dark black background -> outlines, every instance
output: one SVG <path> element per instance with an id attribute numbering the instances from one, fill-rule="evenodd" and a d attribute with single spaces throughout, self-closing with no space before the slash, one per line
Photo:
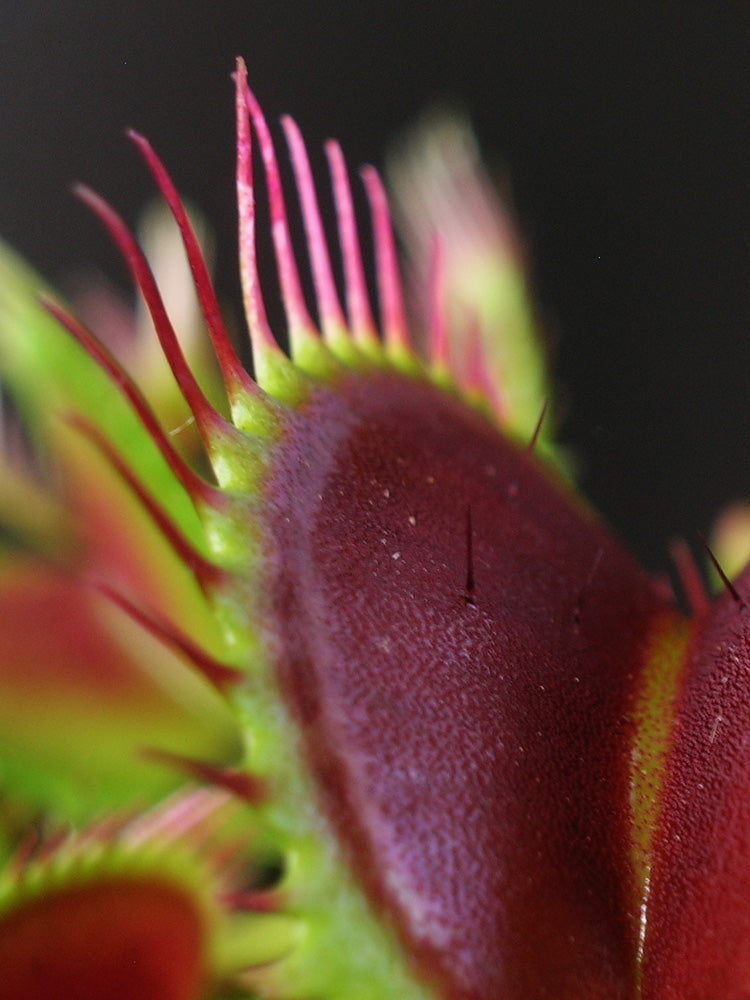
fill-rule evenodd
<path id="1" fill-rule="evenodd" d="M 455 97 L 471 111 L 486 157 L 506 171 L 534 258 L 536 292 L 558 342 L 553 364 L 568 403 L 562 435 L 581 455 L 585 489 L 627 542 L 653 569 L 666 563 L 666 542 L 676 532 L 694 539 L 725 501 L 750 492 L 750 160 L 747 133 L 750 116 L 750 8 L 746 3 L 602 4 L 464 2 L 402 3 L 287 2 L 124 4 L 8 0 L 0 5 L 0 231 L 54 281 L 77 265 L 99 263 L 120 280 L 123 275 L 97 226 L 67 193 L 71 180 L 84 179 L 101 190 L 132 220 L 152 188 L 121 133 L 129 124 L 147 133 L 167 162 L 179 186 L 208 213 L 219 235 L 219 279 L 224 298 L 238 301 L 234 268 L 233 115 L 230 73 L 237 53 L 247 59 L 251 84 L 271 117 L 292 111 L 314 151 L 314 166 L 324 176 L 317 147 L 330 133 L 341 139 L 350 163 L 379 159 L 390 137 L 437 97 Z"/>

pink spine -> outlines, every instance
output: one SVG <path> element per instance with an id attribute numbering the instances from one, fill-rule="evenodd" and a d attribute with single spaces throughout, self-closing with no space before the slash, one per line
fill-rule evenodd
<path id="1" fill-rule="evenodd" d="M 245 311 L 251 343 L 256 364 L 261 356 L 270 352 L 278 354 L 280 350 L 269 327 L 264 306 L 257 269 L 255 235 L 255 203 L 252 167 L 252 148 L 246 96 L 246 70 L 244 62 L 240 59 L 237 64 L 236 80 L 236 106 L 237 152 L 236 178 L 239 226 L 239 251 L 240 273 Z"/>
<path id="2" fill-rule="evenodd" d="M 411 345 L 404 311 L 402 290 L 388 203 L 382 182 L 376 170 L 370 166 L 366 166 L 360 171 L 371 209 L 383 335 L 387 345 L 411 353 Z"/>
<path id="3" fill-rule="evenodd" d="M 132 130 L 127 133 L 139 150 L 145 161 L 179 228 L 201 308 L 229 398 L 238 388 L 254 393 L 258 390 L 239 362 L 224 325 L 206 264 L 184 207 L 175 187 L 163 165 L 146 139 Z"/>
<path id="4" fill-rule="evenodd" d="M 298 128 L 292 117 L 284 116 L 282 122 L 295 175 L 307 240 L 308 251 L 315 287 L 321 326 L 324 334 L 329 335 L 337 329 L 345 328 L 345 322 L 333 279 L 327 244 L 320 216 L 318 203 L 306 148 Z"/>
<path id="5" fill-rule="evenodd" d="M 246 103 L 257 135 L 266 178 L 273 241 L 284 306 L 290 331 L 303 330 L 309 334 L 318 334 L 308 314 L 301 289 L 288 226 L 286 210 L 278 165 L 268 126 L 258 103 L 246 84 L 244 90 Z"/>
<path id="6" fill-rule="evenodd" d="M 349 179 L 341 148 L 337 142 L 329 141 L 325 146 L 331 177 L 343 263 L 347 310 L 350 327 L 355 343 L 373 343 L 378 340 L 371 311 L 365 278 Z"/>

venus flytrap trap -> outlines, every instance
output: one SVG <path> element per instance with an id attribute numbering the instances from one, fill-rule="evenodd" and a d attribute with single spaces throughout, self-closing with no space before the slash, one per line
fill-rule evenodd
<path id="1" fill-rule="evenodd" d="M 314 320 L 302 291 L 272 137 L 240 61 L 236 72 L 239 263 L 255 377 L 242 366 L 224 327 L 198 240 L 169 175 L 144 137 L 130 133 L 177 225 L 225 396 L 218 402 L 200 343 L 176 330 L 144 253 L 114 210 L 88 187 L 76 190 L 119 247 L 145 303 L 178 392 L 162 385 L 136 351 L 123 363 L 5 249 L 0 256 L 0 357 L 4 382 L 39 458 L 27 470 L 8 467 L 0 493 L 4 530 L 0 552 L 0 819 L 6 865 L 0 892 L 0 997 L 333 1000 L 697 1000 L 746 998 L 750 963 L 750 819 L 747 570 L 711 606 L 693 584 L 694 616 L 686 619 L 667 588 L 641 571 L 562 477 L 546 409 L 550 394 L 517 240 L 463 129 L 454 122 L 428 128 L 395 171 L 393 185 L 409 258 L 414 319 L 407 320 L 386 193 L 373 167 L 361 171 L 373 232 L 377 302 L 370 304 L 346 165 L 338 144 L 326 144 L 342 267 L 341 302 L 303 139 L 291 118 L 282 119 L 306 237 L 315 301 Z M 290 352 L 285 355 L 268 323 L 256 265 L 253 141 L 262 165 Z"/>

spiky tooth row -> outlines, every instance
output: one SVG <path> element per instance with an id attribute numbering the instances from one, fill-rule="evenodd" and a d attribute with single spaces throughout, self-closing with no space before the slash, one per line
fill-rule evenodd
<path id="1" fill-rule="evenodd" d="M 260 385 L 277 395 L 273 377 L 268 381 L 265 370 L 279 348 L 268 330 L 255 261 L 255 214 L 250 121 L 257 137 L 266 181 L 275 257 L 289 333 L 290 353 L 297 369 L 323 377 L 336 369 L 333 359 L 355 366 L 367 358 L 379 362 L 386 360 L 412 371 L 418 369 L 407 326 L 390 215 L 382 183 L 373 167 L 364 167 L 361 173 L 371 212 L 383 342 L 378 337 L 370 308 L 348 176 L 340 148 L 333 141 L 326 144 L 343 265 L 344 287 L 348 317 L 344 315 L 333 277 L 329 253 L 305 145 L 296 123 L 288 115 L 281 119 L 296 181 L 323 340 L 306 307 L 292 246 L 278 163 L 268 125 L 258 102 L 247 84 L 245 64 L 239 59 L 236 73 L 237 93 L 238 153 L 237 175 L 240 222 L 240 256 L 246 307 L 257 377 Z"/>

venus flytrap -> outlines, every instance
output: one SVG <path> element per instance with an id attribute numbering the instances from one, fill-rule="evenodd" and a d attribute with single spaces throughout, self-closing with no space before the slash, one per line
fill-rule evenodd
<path id="1" fill-rule="evenodd" d="M 177 225 L 226 398 L 218 401 L 197 344 L 175 327 L 144 254 L 112 207 L 87 187 L 77 190 L 124 254 L 188 414 L 186 426 L 172 395 L 138 367 L 138 351 L 123 363 L 5 249 L 0 256 L 0 360 L 3 377 L 47 476 L 8 470 L 0 496 L 4 530 L 0 561 L 0 780 L 6 865 L 0 903 L 0 997 L 134 997 L 158 1000 L 253 997 L 332 1000 L 687 1000 L 742 1000 L 750 970 L 750 841 L 747 571 L 712 606 L 693 586 L 694 616 L 684 617 L 666 586 L 643 573 L 561 476 L 546 410 L 550 394 L 517 239 L 460 125 L 428 129 L 395 172 L 393 184 L 409 257 L 412 310 L 405 308 L 386 193 L 373 167 L 361 171 L 373 232 L 377 302 L 369 302 L 347 168 L 337 144 L 326 144 L 342 267 L 341 301 L 303 139 L 291 118 L 282 119 L 306 237 L 315 303 L 312 313 L 303 295 L 272 136 L 239 61 L 236 74 L 239 265 L 255 377 L 245 371 L 225 330 L 197 237 L 167 172 L 144 137 L 130 133 Z M 285 355 L 268 323 L 257 268 L 253 141 L 263 170 L 290 350 Z M 194 443 L 181 448 L 177 418 Z"/>

